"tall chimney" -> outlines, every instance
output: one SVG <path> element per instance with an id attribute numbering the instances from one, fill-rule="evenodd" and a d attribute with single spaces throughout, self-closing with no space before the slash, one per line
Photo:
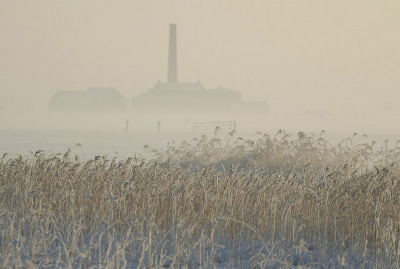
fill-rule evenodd
<path id="1" fill-rule="evenodd" d="M 168 70 L 168 83 L 177 83 L 177 51 L 176 30 L 176 24 L 170 24 L 169 46 Z"/>

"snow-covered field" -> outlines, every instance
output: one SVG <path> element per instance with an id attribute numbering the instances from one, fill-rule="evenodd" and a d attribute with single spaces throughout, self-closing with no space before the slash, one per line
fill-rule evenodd
<path id="1" fill-rule="evenodd" d="M 139 153 L 143 153 L 148 152 L 142 148 L 147 145 L 158 150 L 165 149 L 169 143 L 175 142 L 179 145 L 182 141 L 194 138 L 196 136 L 192 133 L 168 134 L 153 132 L 140 132 L 123 134 L 125 132 L 87 131 L 27 131 L 5 130 L 0 132 L 0 154 L 8 153 L 13 154 L 31 155 L 31 152 L 35 152 L 38 150 L 42 150 L 48 153 L 52 152 L 57 153 L 65 153 L 69 148 L 78 155 L 83 155 L 83 150 L 88 158 L 93 158 L 98 155 L 107 155 L 113 157 L 117 155 L 122 158 L 127 158 Z"/>

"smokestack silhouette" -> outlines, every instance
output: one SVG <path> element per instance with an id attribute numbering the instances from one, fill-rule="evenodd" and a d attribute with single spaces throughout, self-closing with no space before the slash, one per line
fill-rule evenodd
<path id="1" fill-rule="evenodd" d="M 170 24 L 169 46 L 168 70 L 168 83 L 177 83 L 177 50 L 176 29 L 176 24 Z"/>

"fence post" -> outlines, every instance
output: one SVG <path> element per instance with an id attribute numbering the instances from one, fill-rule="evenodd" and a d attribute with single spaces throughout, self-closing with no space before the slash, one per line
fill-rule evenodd
<path id="1" fill-rule="evenodd" d="M 128 133 L 129 123 L 128 119 L 126 122 L 125 133 L 126 135 Z"/>

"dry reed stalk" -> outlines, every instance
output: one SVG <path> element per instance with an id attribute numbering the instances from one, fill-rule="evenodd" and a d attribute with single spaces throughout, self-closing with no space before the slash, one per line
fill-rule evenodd
<path id="1" fill-rule="evenodd" d="M 317 138 L 300 132 L 297 140 L 290 140 L 290 135 L 280 132 L 272 139 L 266 134 L 254 142 L 241 139 L 228 144 L 215 137 L 209 140 L 203 136 L 195 143 L 184 143 L 179 147 L 170 147 L 163 153 L 154 152 L 154 157 L 147 160 L 137 157 L 126 160 L 108 159 L 102 155 L 86 162 L 71 157 L 69 151 L 63 155 L 47 155 L 38 150 L 32 157 L 2 158 L 0 165 L 0 260 L 3 266 L 30 267 L 34 266 L 73 267 L 79 262 L 84 268 L 93 265 L 110 267 L 143 266 L 158 268 L 167 265 L 172 267 L 191 266 L 214 267 L 220 264 L 269 266 L 273 264 L 289 268 L 293 265 L 331 264 L 346 267 L 351 261 L 343 257 L 364 257 L 363 266 L 376 265 L 389 267 L 398 264 L 400 220 L 400 185 L 398 149 L 375 151 L 367 144 L 356 145 L 351 139 L 350 146 L 343 142 L 334 147 L 321 137 Z M 242 251 L 247 245 L 258 246 L 259 250 L 251 254 Z M 290 251 L 301 248 L 301 254 Z"/>

